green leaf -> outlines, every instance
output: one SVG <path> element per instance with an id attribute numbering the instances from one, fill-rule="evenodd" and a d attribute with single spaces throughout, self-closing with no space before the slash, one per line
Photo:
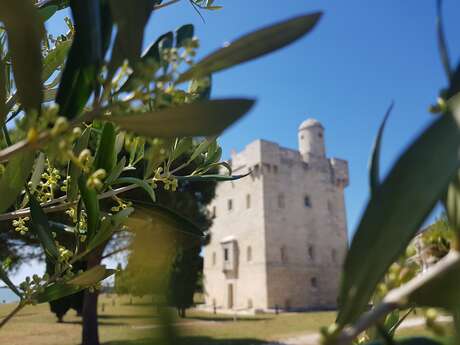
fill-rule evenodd
<path id="1" fill-rule="evenodd" d="M 410 337 L 412 338 L 408 338 L 400 340 L 396 342 L 395 341 L 395 345 L 443 345 L 444 343 L 430 338 L 422 337 Z M 367 345 L 387 345 L 387 343 L 383 340 L 379 340 L 368 343 L 365 344 Z"/>
<path id="2" fill-rule="evenodd" d="M 4 125 L 9 110 L 6 106 L 6 98 L 7 94 L 6 83 L 6 66 L 5 62 L 1 59 L 0 60 L 0 123 L 2 127 Z"/>
<path id="3" fill-rule="evenodd" d="M 75 162 L 69 161 L 68 174 L 70 177 L 70 182 L 67 188 L 67 197 L 69 201 L 73 201 L 77 199 L 78 193 L 78 181 L 81 174 L 81 168 L 74 163 Z M 81 136 L 77 141 L 74 147 L 73 152 L 77 157 L 81 152 L 88 147 L 91 130 L 90 128 L 86 128 L 83 132 Z"/>
<path id="4" fill-rule="evenodd" d="M 114 168 L 108 176 L 104 181 L 105 186 L 106 185 L 110 185 L 120 176 L 124 169 L 126 164 L 126 159 L 127 158 L 123 157 L 121 159 Z"/>
<path id="5" fill-rule="evenodd" d="M 99 228 L 100 222 L 100 214 L 99 201 L 97 197 L 97 193 L 95 189 L 87 187 L 85 175 L 81 174 L 78 180 L 78 184 L 81 195 L 87 214 L 88 238 L 91 239 L 95 235 Z"/>
<path id="6" fill-rule="evenodd" d="M 212 76 L 208 76 L 197 80 L 197 79 L 192 80 L 189 85 L 188 92 L 190 93 L 199 101 L 209 100 L 211 96 L 212 88 Z"/>
<path id="7" fill-rule="evenodd" d="M 174 145 L 173 149 L 173 153 L 171 157 L 171 161 L 175 160 L 185 153 L 189 151 L 193 146 L 193 140 L 190 136 L 185 138 L 181 138 L 181 139 L 177 138 Z"/>
<path id="8" fill-rule="evenodd" d="M 63 65 L 68 52 L 72 44 L 72 40 L 67 40 L 57 44 L 45 57 L 43 63 L 42 80 L 44 81 L 48 80 L 59 67 Z"/>
<path id="9" fill-rule="evenodd" d="M 437 0 L 437 31 L 438 47 L 442 64 L 444 68 L 448 80 L 451 80 L 452 73 L 448 51 L 445 37 L 443 24 L 442 7 L 442 0 Z"/>
<path id="10" fill-rule="evenodd" d="M 61 283 L 55 283 L 50 285 L 45 288 L 43 292 L 34 294 L 33 299 L 38 303 L 44 303 L 53 301 L 62 298 L 66 296 L 72 295 L 85 289 L 86 287 L 82 286 L 78 286 Z"/>
<path id="11" fill-rule="evenodd" d="M 395 164 L 377 191 L 371 198 L 361 219 L 345 261 L 340 297 L 341 304 L 337 322 L 342 325 L 354 322 L 365 310 L 375 288 L 389 267 L 405 249 L 439 199 L 459 167 L 458 152 L 460 145 L 460 133 L 459 129 L 460 115 L 455 104 L 455 115 L 447 114 L 440 117 L 406 149 Z"/>
<path id="12" fill-rule="evenodd" d="M 460 234 L 460 171 L 458 171 L 455 177 L 451 182 L 447 188 L 447 192 L 443 201 L 449 223 L 453 230 L 458 234 Z"/>
<path id="13" fill-rule="evenodd" d="M 112 275 L 116 271 L 106 269 L 105 265 L 98 265 L 86 271 L 69 280 L 66 284 L 81 286 L 90 286 L 94 285 Z"/>
<path id="14" fill-rule="evenodd" d="M 166 207 L 158 205 L 157 203 L 146 203 L 135 200 L 135 211 L 133 215 L 126 219 L 126 223 L 128 226 L 136 226 L 136 219 L 140 217 L 144 222 L 147 214 L 150 217 L 160 224 L 168 225 L 164 228 L 170 228 L 179 233 L 183 234 L 188 238 L 194 238 L 200 240 L 204 238 L 204 233 L 202 229 L 188 219 L 174 211 Z M 147 207 L 140 207 L 141 204 Z"/>
<path id="15" fill-rule="evenodd" d="M 38 2 L 36 5 L 38 8 L 43 9 L 43 8 L 57 6 L 59 10 L 63 9 L 69 6 L 70 4 L 70 0 L 40 0 L 42 1 L 38 1 Z"/>
<path id="16" fill-rule="evenodd" d="M 26 111 L 33 109 L 40 112 L 42 100 L 42 62 L 41 41 L 45 32 L 43 22 L 31 1 L 5 0 L 0 2 L 0 19 L 4 24 L 8 37 L 8 41 L 9 53 L 11 57 L 17 90 L 21 104 Z"/>
<path id="17" fill-rule="evenodd" d="M 13 283 L 9 278 L 7 274 L 3 268 L 1 263 L 0 265 L 0 280 L 1 280 L 18 296 L 22 299 L 22 294 L 19 290 Z"/>
<path id="18" fill-rule="evenodd" d="M 96 234 L 90 242 L 89 242 L 85 252 L 89 253 L 96 248 L 105 243 L 112 237 L 114 231 L 126 220 L 128 216 L 134 212 L 134 208 L 128 207 L 113 215 L 110 215 L 103 218 L 100 228 Z"/>
<path id="19" fill-rule="evenodd" d="M 211 175 L 189 176 L 176 176 L 176 177 L 179 181 L 182 180 L 193 182 L 207 182 L 214 181 L 212 182 L 232 181 L 237 180 L 248 176 L 252 173 L 250 171 L 249 173 L 241 175 L 226 176 L 224 175 Z"/>
<path id="20" fill-rule="evenodd" d="M 52 236 L 49 224 L 48 219 L 40 205 L 33 194 L 29 194 L 30 204 L 31 219 L 30 226 L 35 234 L 37 235 L 43 248 L 46 255 L 51 259 L 55 260 L 59 258 L 59 252 Z"/>
<path id="21" fill-rule="evenodd" d="M 206 57 L 180 76 L 177 82 L 183 82 L 192 79 L 198 79 L 219 71 L 226 69 L 277 50 L 289 44 L 303 36 L 314 28 L 322 14 L 319 12 L 311 14 L 300 16 L 284 22 L 256 31 L 237 40 L 231 44 L 217 51 Z"/>
<path id="22" fill-rule="evenodd" d="M 45 22 L 49 19 L 56 13 L 59 8 L 55 5 L 50 5 L 52 6 L 47 6 L 40 9 L 38 11 L 43 22 Z"/>
<path id="23" fill-rule="evenodd" d="M 460 275 L 460 254 L 457 252 L 451 252 L 434 266 L 431 266 L 429 270 L 417 281 L 408 283 L 406 287 L 408 291 L 408 302 L 413 303 L 418 306 L 429 307 L 442 308 L 453 311 L 458 309 L 460 305 L 460 282 L 458 278 Z M 435 269 L 435 266 L 441 267 L 441 269 Z"/>
<path id="24" fill-rule="evenodd" d="M 194 136 L 206 136 L 219 134 L 228 127 L 240 118 L 252 108 L 254 101 L 247 99 L 229 99 L 225 100 L 217 100 L 188 104 L 155 112 L 138 114 L 139 115 L 119 116 L 110 117 L 110 120 L 118 125 L 125 130 L 131 131 L 143 136 L 168 138 Z"/>
<path id="25" fill-rule="evenodd" d="M 144 190 L 149 196 L 153 202 L 156 202 L 155 192 L 154 192 L 153 188 L 150 184 L 143 180 L 137 178 L 129 177 L 122 177 L 113 182 L 113 185 L 120 184 L 133 184 Z"/>
<path id="26" fill-rule="evenodd" d="M 0 179 L 0 195 L 2 196 L 0 199 L 0 212 L 6 211 L 16 200 L 18 196 L 23 189 L 32 169 L 34 161 L 34 152 L 24 152 L 16 155 L 9 161 L 4 173 Z"/>
<path id="27" fill-rule="evenodd" d="M 194 26 L 191 24 L 187 24 L 182 26 L 176 31 L 176 48 L 180 48 L 185 46 L 186 41 L 192 39 L 194 35 Z"/>
<path id="28" fill-rule="evenodd" d="M 158 64 L 158 68 L 160 67 L 161 57 L 161 50 L 165 47 L 171 47 L 173 43 L 174 37 L 173 32 L 168 32 L 162 35 L 149 47 L 145 51 L 142 56 L 141 61 L 145 64 L 148 60 L 152 60 Z M 142 71 L 140 71 L 133 66 L 134 70 L 132 74 L 130 75 L 126 81 L 120 88 L 117 92 L 127 92 L 132 90 L 135 86 L 135 80 L 141 76 Z"/>
<path id="29" fill-rule="evenodd" d="M 106 122 L 104 125 L 98 146 L 96 152 L 95 158 L 94 165 L 96 169 L 104 169 L 109 175 L 114 167 L 115 167 L 117 159 L 115 149 L 116 133 L 114 125 L 110 122 Z"/>
<path id="30" fill-rule="evenodd" d="M 153 6 L 151 0 L 133 0 L 129 1 L 121 0 L 109 0 L 111 12 L 118 29 L 113 48 L 111 60 L 108 68 L 110 77 L 113 73 L 126 58 L 131 66 L 135 66 L 140 58 L 144 34 L 144 29 L 151 14 Z"/>
<path id="31" fill-rule="evenodd" d="M 214 144 L 213 143 L 216 141 L 217 136 L 213 136 L 203 140 L 198 146 L 193 153 L 190 158 L 189 161 L 190 162 L 194 161 L 196 158 L 208 150 L 209 146 Z"/>
<path id="32" fill-rule="evenodd" d="M 71 1 L 71 9 L 74 20 L 75 34 L 73 42 L 69 52 L 61 80 L 56 100 L 60 107 L 60 114 L 70 119 L 75 117 L 82 111 L 95 87 L 96 89 L 98 72 L 103 60 L 102 51 L 102 38 L 101 25 L 100 6 L 99 1 L 87 0 L 81 0 L 77 1 Z"/>
<path id="33" fill-rule="evenodd" d="M 33 172 L 30 181 L 30 185 L 29 187 L 31 191 L 35 191 L 35 190 L 39 183 L 41 179 L 41 177 L 45 169 L 46 159 L 44 152 L 40 152 L 35 162 L 35 164 Z"/>
<path id="34" fill-rule="evenodd" d="M 109 269 L 105 269 L 105 266 L 96 266 L 91 269 L 78 275 L 66 283 L 55 283 L 46 287 L 44 291 L 33 295 L 33 299 L 38 303 L 43 303 L 52 301 L 74 294 L 87 288 L 101 281 L 114 274 L 116 271 Z"/>
<path id="35" fill-rule="evenodd" d="M 380 184 L 380 180 L 379 176 L 380 172 L 379 164 L 380 162 L 380 158 L 381 144 L 384 131 L 387 120 L 394 106 L 393 102 L 388 109 L 385 115 L 380 127 L 373 147 L 370 161 L 369 165 L 370 175 L 370 186 L 371 194 L 374 194 L 377 190 Z"/>

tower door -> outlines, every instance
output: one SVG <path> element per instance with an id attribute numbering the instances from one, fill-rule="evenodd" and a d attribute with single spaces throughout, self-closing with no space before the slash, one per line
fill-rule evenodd
<path id="1" fill-rule="evenodd" d="M 228 309 L 233 309 L 234 305 L 234 293 L 233 284 L 228 284 Z"/>

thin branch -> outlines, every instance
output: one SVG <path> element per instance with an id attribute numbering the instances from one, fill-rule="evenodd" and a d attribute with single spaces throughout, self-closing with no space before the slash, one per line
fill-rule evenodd
<path id="1" fill-rule="evenodd" d="M 172 0 L 163 4 L 157 5 L 154 6 L 154 10 L 156 10 L 170 6 L 181 1 L 182 0 Z"/>
<path id="2" fill-rule="evenodd" d="M 29 216 L 30 214 L 30 208 L 24 208 L 19 210 L 7 213 L 1 214 L 0 217 L 0 221 L 3 221 L 15 219 L 22 217 Z M 138 186 L 134 184 L 108 191 L 97 196 L 99 200 L 109 198 L 116 195 L 138 188 Z M 71 202 L 66 202 L 53 206 L 43 208 L 44 213 L 52 213 L 62 211 L 76 204 L 76 200 Z M 65 200 L 66 196 L 55 199 L 40 205 L 42 206 L 53 205 L 59 201 Z"/>
<path id="3" fill-rule="evenodd" d="M 21 152 L 29 150 L 36 150 L 54 138 L 51 131 L 47 130 L 40 133 L 35 141 L 30 141 L 27 139 L 22 140 L 0 151 L 0 162 L 4 162 L 13 156 Z M 96 109 L 86 113 L 82 116 L 70 122 L 68 130 L 72 129 L 78 126 L 84 122 L 91 121 L 99 117 L 101 117 L 105 109 Z"/>
<path id="4" fill-rule="evenodd" d="M 103 255 L 102 258 L 103 259 L 105 259 L 116 254 L 123 252 L 129 249 L 130 247 L 131 246 L 126 246 L 121 248 L 120 248 L 108 253 L 108 254 Z"/>
<path id="5" fill-rule="evenodd" d="M 0 320 L 0 328 L 1 328 L 14 316 L 22 309 L 24 308 L 25 304 L 26 303 L 20 302 L 1 322 Z"/>
<path id="6" fill-rule="evenodd" d="M 337 337 L 335 345 L 349 345 L 361 333 L 379 321 L 383 317 L 392 311 L 406 306 L 408 302 L 408 298 L 417 290 L 433 280 L 437 279 L 441 275 L 448 273 L 451 268 L 460 264 L 460 252 L 452 251 L 424 273 L 417 276 L 407 283 L 399 288 L 393 290 L 388 293 L 381 304 L 377 306 L 372 310 L 362 316 L 353 326 L 345 327 Z"/>

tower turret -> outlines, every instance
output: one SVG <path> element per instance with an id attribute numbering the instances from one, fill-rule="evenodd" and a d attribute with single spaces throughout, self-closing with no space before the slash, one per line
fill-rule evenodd
<path id="1" fill-rule="evenodd" d="M 304 161 L 310 161 L 316 159 L 320 159 L 325 158 L 324 128 L 318 120 L 310 118 L 300 124 L 298 131 L 299 149 Z"/>

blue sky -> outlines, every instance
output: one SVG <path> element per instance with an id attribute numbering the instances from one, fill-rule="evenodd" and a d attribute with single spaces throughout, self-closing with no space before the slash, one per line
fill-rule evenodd
<path id="1" fill-rule="evenodd" d="M 231 149 L 240 150 L 254 139 L 261 138 L 278 142 L 281 146 L 297 148 L 297 127 L 305 118 L 314 117 L 321 121 L 326 129 L 327 155 L 349 160 L 351 183 L 346 192 L 349 233 L 353 233 L 368 196 L 367 166 L 369 153 L 380 122 L 391 101 L 395 100 L 395 108 L 389 121 L 383 143 L 382 168 L 384 174 L 404 148 L 434 117 L 426 111 L 428 106 L 436 100 L 438 90 L 447 84 L 438 58 L 435 28 L 435 1 L 405 0 L 368 1 L 260 0 L 215 0 L 225 8 L 220 11 L 204 12 L 205 24 L 187 2 L 183 2 L 156 12 L 147 28 L 145 46 L 162 33 L 176 28 L 185 23 L 195 23 L 196 34 L 201 40 L 200 56 L 204 56 L 223 44 L 262 26 L 298 15 L 321 10 L 325 14 L 316 29 L 309 35 L 289 47 L 268 56 L 215 75 L 213 97 L 255 97 L 258 101 L 254 111 L 222 135 L 221 142 L 227 158 Z M 453 41 L 457 28 L 455 15 L 460 13 L 460 4 L 453 0 L 446 0 L 444 9 L 446 30 L 451 58 L 460 56 L 460 46 Z M 48 27 L 53 31 L 62 29 L 62 13 L 50 22 Z M 17 278 L 29 272 L 31 268 L 25 268 Z"/>

